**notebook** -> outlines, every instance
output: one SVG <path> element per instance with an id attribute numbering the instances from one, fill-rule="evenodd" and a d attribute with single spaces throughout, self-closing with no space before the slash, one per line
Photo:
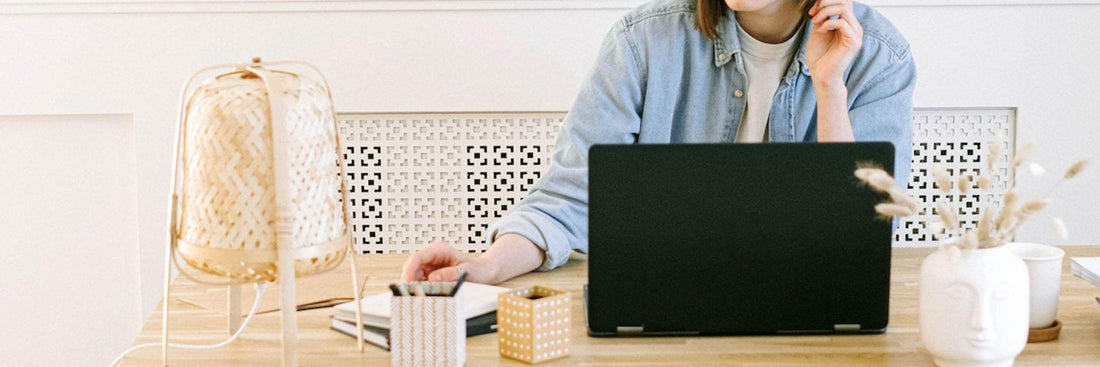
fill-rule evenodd
<path id="1" fill-rule="evenodd" d="M 512 289 L 501 287 L 468 282 L 462 285 L 461 297 L 464 316 L 467 320 L 467 336 L 479 335 L 495 331 L 495 311 L 497 307 L 497 297 L 499 293 L 510 291 Z M 364 339 L 370 343 L 389 349 L 388 337 L 390 324 L 390 301 L 393 296 L 392 292 L 384 292 L 367 296 L 361 299 L 362 319 L 365 328 L 364 333 Z M 355 324 L 355 307 L 354 302 L 347 302 L 335 306 L 336 313 L 333 317 L 332 329 L 354 336 Z"/>
<path id="2" fill-rule="evenodd" d="M 1087 281 L 1095 286 L 1100 287 L 1100 257 L 1075 257 L 1071 259 L 1071 268 L 1072 274 Z M 1100 308 L 1100 297 L 1095 297 L 1097 307 Z"/>
<path id="3" fill-rule="evenodd" d="M 466 335 L 468 337 L 492 333 L 497 331 L 496 312 L 494 311 L 467 320 Z M 388 350 L 390 349 L 389 331 L 388 327 L 384 328 L 364 325 L 363 336 L 364 341 Z M 332 329 L 353 337 L 355 336 L 355 320 L 347 321 L 337 319 L 334 315 L 331 327 Z"/>

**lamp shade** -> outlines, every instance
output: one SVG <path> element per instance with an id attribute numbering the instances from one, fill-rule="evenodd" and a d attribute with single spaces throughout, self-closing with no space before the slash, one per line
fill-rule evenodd
<path id="1" fill-rule="evenodd" d="M 287 254 L 293 257 L 296 276 L 305 276 L 333 268 L 343 260 L 351 239 L 345 216 L 345 196 L 334 113 L 330 95 L 325 85 L 299 74 L 268 69 L 256 60 L 253 65 L 241 65 L 232 71 L 207 80 L 197 87 L 186 102 L 178 139 L 179 166 L 176 173 L 181 176 L 178 194 L 179 216 L 172 235 L 177 237 L 179 255 L 195 269 L 241 282 L 275 281 L 278 276 L 278 257 Z"/>

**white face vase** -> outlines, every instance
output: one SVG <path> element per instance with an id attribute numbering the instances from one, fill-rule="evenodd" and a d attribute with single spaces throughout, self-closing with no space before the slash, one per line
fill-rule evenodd
<path id="1" fill-rule="evenodd" d="M 1029 282 L 1028 271 L 1023 261 L 1003 248 L 958 251 L 955 247 L 935 251 L 926 258 L 921 268 L 920 285 L 920 324 L 922 341 L 939 366 L 1009 366 L 1025 346 L 1029 327 Z"/>

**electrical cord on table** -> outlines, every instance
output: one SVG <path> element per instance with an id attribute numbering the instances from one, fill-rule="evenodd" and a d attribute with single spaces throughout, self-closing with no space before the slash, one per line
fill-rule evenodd
<path id="1" fill-rule="evenodd" d="M 242 322 L 240 326 L 232 336 L 225 340 L 217 344 L 197 345 L 169 343 L 168 347 L 173 348 L 197 350 L 207 350 L 219 348 L 228 344 L 236 340 L 241 334 L 258 310 L 261 303 L 262 296 L 267 287 L 268 282 L 255 283 L 256 293 L 256 297 L 253 305 L 248 315 Z M 125 356 L 134 351 L 139 349 L 151 347 L 157 347 L 165 344 L 162 342 L 156 342 L 137 345 L 130 348 L 120 354 L 110 365 L 112 367 L 116 366 Z"/>

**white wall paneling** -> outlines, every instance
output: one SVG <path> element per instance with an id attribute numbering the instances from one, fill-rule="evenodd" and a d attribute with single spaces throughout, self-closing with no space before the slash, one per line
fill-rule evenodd
<path id="1" fill-rule="evenodd" d="M 135 157 L 132 118 L 128 115 L 75 115 L 71 116 L 0 116 L 0 234 L 0 248 L 5 252 L 0 258 L 0 353 L 6 366 L 57 366 L 84 363 L 104 365 L 131 342 L 123 337 L 138 329 L 142 323 L 136 217 Z"/>
<path id="2" fill-rule="evenodd" d="M 245 13 L 268 12 L 357 12 L 402 11 L 537 10 L 596 10 L 600 9 L 627 10 L 646 2 L 648 0 L 418 0 L 303 0 L 299 1 L 253 0 L 220 1 L 200 0 L 86 0 L 82 1 L 62 0 L 0 0 L 0 13 L 17 14 L 146 14 L 169 13 Z M 1100 0 L 866 0 L 867 4 L 880 7 L 937 7 L 1017 5 L 1034 6 L 1067 5 L 1100 4 Z"/>
<path id="3" fill-rule="evenodd" d="M 590 69 L 603 36 L 624 11 L 638 2 L 625 0 L 588 7 L 583 0 L 544 1 L 545 7 L 522 8 L 538 1 L 477 1 L 497 8 L 433 8 L 324 10 L 336 4 L 459 4 L 458 0 L 412 1 L 77 1 L 0 0 L 0 115 L 88 115 L 121 114 L 132 117 L 136 176 L 136 228 L 118 228 L 136 236 L 140 251 L 141 315 L 149 315 L 159 299 L 172 139 L 179 87 L 190 73 L 209 64 L 245 61 L 256 55 L 268 60 L 305 59 L 320 67 L 332 83 L 337 110 L 367 112 L 402 111 L 568 111 L 581 82 Z M 911 42 L 919 73 L 914 105 L 933 107 L 1016 107 L 1018 141 L 1034 139 L 1039 145 L 1035 157 L 1053 173 L 1065 168 L 1076 157 L 1100 158 L 1095 142 L 1100 140 L 1100 74 L 1094 62 L 1100 59 L 1100 35 L 1095 30 L 1100 8 L 1095 1 L 929 0 L 879 0 L 880 11 L 893 21 Z M 1100 243 L 1100 227 L 1094 225 L 1100 192 L 1085 189 L 1100 176 L 1092 169 L 1075 181 L 1060 187 L 1049 213 L 1063 217 L 1071 230 L 1071 243 Z M 1057 243 L 1044 218 L 1022 227 L 1021 239 Z M 1021 176 L 1019 186 L 1037 193 L 1046 191 L 1054 173 L 1041 178 Z M 190 5 L 209 7 L 202 11 L 174 11 L 164 7 Z M 305 8 L 280 11 L 256 7 L 298 4 Z M 118 339 L 131 341 L 137 330 L 119 332 Z M 237 11 L 223 10 L 230 5 L 246 7 Z"/>

